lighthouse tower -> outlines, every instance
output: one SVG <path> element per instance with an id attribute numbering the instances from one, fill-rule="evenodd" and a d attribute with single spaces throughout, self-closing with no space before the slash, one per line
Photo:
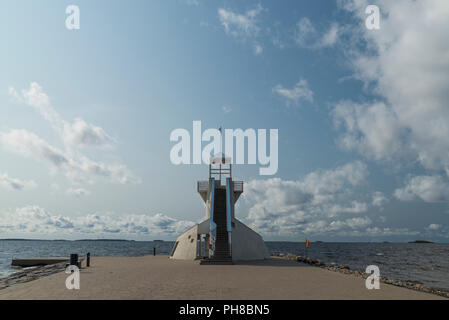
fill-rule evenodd
<path id="1" fill-rule="evenodd" d="M 197 190 L 205 203 L 206 211 L 206 219 L 188 230 L 178 237 L 171 254 L 171 259 L 201 260 L 201 264 L 232 264 L 232 261 L 245 260 L 257 260 L 269 257 L 268 251 L 261 236 L 257 233 L 235 218 L 235 204 L 243 192 L 243 181 L 233 181 L 231 159 L 223 155 L 210 158 L 209 173 L 209 180 L 197 182 Z"/>

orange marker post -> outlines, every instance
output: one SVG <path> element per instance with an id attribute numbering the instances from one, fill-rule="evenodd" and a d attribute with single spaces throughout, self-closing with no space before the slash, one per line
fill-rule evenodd
<path id="1" fill-rule="evenodd" d="M 308 255 L 309 240 L 307 238 L 306 240 L 306 244 L 305 253 L 305 257 L 309 256 Z"/>

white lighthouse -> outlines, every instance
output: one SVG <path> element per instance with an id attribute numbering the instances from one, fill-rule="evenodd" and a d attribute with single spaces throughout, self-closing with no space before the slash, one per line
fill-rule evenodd
<path id="1" fill-rule="evenodd" d="M 178 237 L 171 254 L 172 259 L 194 260 L 200 259 L 202 264 L 232 264 L 232 261 L 245 260 L 256 260 L 268 258 L 269 254 L 262 237 L 250 228 L 235 218 L 235 203 L 243 192 L 243 181 L 233 181 L 231 159 L 223 156 L 210 158 L 209 173 L 209 180 L 197 182 L 197 190 L 205 203 L 206 211 L 206 220 L 194 226 Z"/>

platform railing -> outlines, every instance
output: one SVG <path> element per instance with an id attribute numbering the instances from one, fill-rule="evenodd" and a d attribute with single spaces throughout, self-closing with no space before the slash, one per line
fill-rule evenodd
<path id="1" fill-rule="evenodd" d="M 209 178 L 216 177 L 218 176 L 218 179 L 221 180 L 222 176 L 225 177 L 232 177 L 232 165 L 230 164 L 216 164 L 212 165 L 213 164 L 209 165 Z"/>
<path id="2" fill-rule="evenodd" d="M 198 193 L 200 191 L 206 191 L 208 190 L 208 186 L 209 182 L 207 181 L 198 181 L 197 184 L 197 189 Z"/>
<path id="3" fill-rule="evenodd" d="M 236 181 L 232 182 L 234 183 L 234 191 L 241 192 L 243 192 L 243 181 Z"/>

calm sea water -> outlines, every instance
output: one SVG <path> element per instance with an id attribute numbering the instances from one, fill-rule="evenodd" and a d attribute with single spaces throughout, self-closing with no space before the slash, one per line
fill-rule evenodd
<path id="1" fill-rule="evenodd" d="M 359 270 L 364 272 L 366 267 L 373 264 L 379 266 L 381 275 L 398 279 L 418 281 L 424 285 L 449 290 L 449 244 L 389 243 L 311 243 L 307 253 L 309 257 L 348 266 L 352 269 Z M 0 277 L 4 277 L 16 271 L 10 267 L 12 258 L 69 256 L 71 252 L 83 255 L 90 252 L 92 256 L 139 256 L 153 254 L 153 247 L 157 247 L 157 254 L 169 255 L 174 242 L 108 241 L 42 241 L 0 240 Z M 272 254 L 288 252 L 299 255 L 304 255 L 304 243 L 292 242 L 266 242 L 267 247 Z"/>

